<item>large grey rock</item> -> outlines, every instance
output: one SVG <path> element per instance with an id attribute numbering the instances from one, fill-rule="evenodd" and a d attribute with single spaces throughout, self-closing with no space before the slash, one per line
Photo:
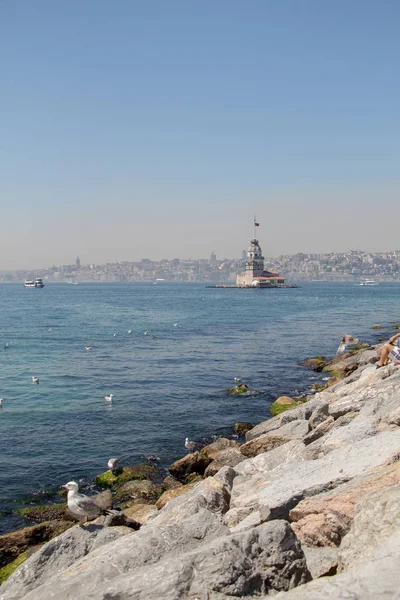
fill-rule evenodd
<path id="1" fill-rule="evenodd" d="M 230 527 L 235 526 L 244 518 L 254 511 L 260 511 L 262 521 L 278 518 L 287 518 L 289 512 L 302 498 L 320 493 L 332 489 L 357 475 L 382 463 L 390 457 L 400 445 L 400 430 L 384 432 L 334 450 L 319 460 L 292 461 L 269 472 L 267 477 L 254 479 L 254 477 L 238 477 L 234 480 L 231 497 L 230 508 L 223 519 Z M 245 463 L 241 463 L 238 467 L 246 469 Z"/>
<path id="2" fill-rule="evenodd" d="M 396 532 L 391 538 L 375 551 L 370 560 L 344 573 L 331 577 L 325 577 L 318 579 L 285 593 L 281 592 L 274 597 L 278 600 L 395 600 L 399 598 L 400 580 L 399 558 L 400 552 L 400 533 Z M 258 600 L 268 600 L 265 595 Z"/>
<path id="3" fill-rule="evenodd" d="M 61 535 L 48 542 L 21 565 L 0 588 L 0 600 L 19 600 L 31 590 L 39 586 L 59 571 L 66 569 L 79 559 L 100 548 L 105 545 L 120 539 L 133 531 L 127 528 L 107 528 L 96 525 L 91 525 L 84 527 L 74 526 Z"/>
<path id="4" fill-rule="evenodd" d="M 137 561 L 137 550 L 133 556 L 126 556 L 123 572 L 115 556 L 109 552 L 113 569 L 103 563 L 99 555 L 86 558 L 90 569 L 84 564 L 85 560 L 27 594 L 23 600 L 65 600 L 75 598 L 82 600 L 103 600 L 107 599 L 130 600 L 172 600 L 185 599 L 213 600 L 236 597 L 246 597 L 274 591 L 288 590 L 310 579 L 303 552 L 288 523 L 284 521 L 275 521 L 241 533 L 224 536 L 185 552 L 179 551 L 175 545 L 174 552 L 168 551 L 156 565 L 143 561 L 143 556 Z M 154 553 L 159 554 L 157 546 Z"/>
<path id="5" fill-rule="evenodd" d="M 400 531 L 400 483 L 370 494 L 362 499 L 356 504 L 353 523 L 349 532 L 344 538 L 339 550 L 339 571 L 346 570 L 367 560 L 374 554 L 376 548 L 389 538 L 396 530 Z"/>
<path id="6" fill-rule="evenodd" d="M 241 446 L 240 450 L 243 455 L 247 457 L 252 457 L 271 450 L 294 439 L 301 439 L 308 433 L 309 429 L 308 421 L 304 420 L 293 420 L 285 424 L 275 431 L 261 435 L 254 439 L 247 442 Z"/>
<path id="7" fill-rule="evenodd" d="M 260 423 L 246 433 L 245 436 L 246 441 L 250 441 L 260 436 L 275 430 L 281 426 L 281 421 L 282 415 L 278 415 L 274 417 Z"/>
<path id="8" fill-rule="evenodd" d="M 336 574 L 338 562 L 338 549 L 331 547 L 312 547 L 302 544 L 302 548 L 306 558 L 307 566 L 313 579 L 316 579 L 320 577 L 329 576 Z"/>
<path id="9" fill-rule="evenodd" d="M 206 477 L 215 475 L 223 466 L 229 466 L 233 467 L 244 460 L 246 459 L 237 447 L 231 447 L 224 450 L 219 451 L 215 456 L 213 460 L 208 466 L 205 471 L 204 476 Z"/>

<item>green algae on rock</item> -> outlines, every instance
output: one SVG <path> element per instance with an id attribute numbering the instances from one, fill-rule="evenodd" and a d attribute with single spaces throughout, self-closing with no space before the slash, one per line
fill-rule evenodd
<path id="1" fill-rule="evenodd" d="M 269 408 L 270 413 L 274 416 L 278 415 L 290 409 L 298 406 L 298 403 L 293 398 L 286 396 L 281 396 L 274 401 Z"/>
<path id="2" fill-rule="evenodd" d="M 6 565 L 0 569 L 0 585 L 5 582 L 12 573 L 28 558 L 28 554 L 25 550 L 11 562 Z"/>
<path id="3" fill-rule="evenodd" d="M 328 364 L 328 359 L 320 355 L 315 355 L 317 356 L 311 357 L 302 363 L 301 362 L 302 366 L 308 367 L 317 372 L 321 372 Z"/>
<path id="4" fill-rule="evenodd" d="M 234 396 L 241 395 L 245 393 L 251 389 L 245 384 L 243 383 L 230 388 L 227 388 L 227 393 Z"/>
<path id="5" fill-rule="evenodd" d="M 138 465 L 140 466 L 126 467 L 115 471 L 115 475 L 111 470 L 109 470 L 100 474 L 95 477 L 94 482 L 98 487 L 105 489 L 114 489 L 123 484 L 129 481 L 136 480 L 145 480 L 151 478 L 154 474 L 158 473 L 158 468 L 148 465 Z"/>
<path id="6" fill-rule="evenodd" d="M 22 509 L 18 509 L 16 512 L 21 516 L 29 521 L 36 523 L 42 523 L 46 521 L 61 520 L 71 521 L 71 517 L 67 510 L 67 504 L 63 503 L 60 504 L 32 506 Z"/>
<path id="7" fill-rule="evenodd" d="M 233 432 L 241 437 L 244 437 L 246 433 L 252 429 L 255 425 L 256 424 L 245 422 L 236 422 L 233 426 Z"/>
<path id="8" fill-rule="evenodd" d="M 383 326 L 379 324 L 375 324 L 373 325 L 372 325 L 371 329 L 384 329 L 384 326 Z"/>

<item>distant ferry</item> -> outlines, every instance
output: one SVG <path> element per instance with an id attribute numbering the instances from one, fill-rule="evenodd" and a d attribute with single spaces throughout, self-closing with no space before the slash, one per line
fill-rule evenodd
<path id="1" fill-rule="evenodd" d="M 25 288 L 42 288 L 46 285 L 43 282 L 42 278 L 37 278 L 34 280 L 25 280 L 24 285 Z"/>
<path id="2" fill-rule="evenodd" d="M 370 279 L 366 279 L 362 281 L 361 281 L 359 285 L 362 286 L 377 286 L 378 284 L 379 283 L 375 281 Z"/>

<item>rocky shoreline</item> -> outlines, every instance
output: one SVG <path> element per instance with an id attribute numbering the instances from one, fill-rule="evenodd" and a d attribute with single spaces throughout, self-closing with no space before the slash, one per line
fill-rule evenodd
<path id="1" fill-rule="evenodd" d="M 72 522 L 65 505 L 46 506 L 29 515 L 37 523 L 30 528 L 0 536 L 0 567 L 14 571 L 0 588 L 0 600 L 78 599 L 137 600 L 225 600 L 275 597 L 291 599 L 348 598 L 395 598 L 400 582 L 397 565 L 400 546 L 400 372 L 394 364 L 376 369 L 377 348 L 373 346 L 355 350 L 331 361 L 315 356 L 308 365 L 331 376 L 328 384 L 314 394 L 301 399 L 279 398 L 272 407 L 275 416 L 253 427 L 244 423 L 245 442 L 222 438 L 200 450 L 188 454 L 171 465 L 167 477 L 158 482 L 156 469 L 149 467 L 126 467 L 99 475 L 96 483 L 106 490 L 95 499 L 107 508 L 117 501 L 122 510 L 118 519 L 105 521 L 103 516 L 82 529 Z"/>

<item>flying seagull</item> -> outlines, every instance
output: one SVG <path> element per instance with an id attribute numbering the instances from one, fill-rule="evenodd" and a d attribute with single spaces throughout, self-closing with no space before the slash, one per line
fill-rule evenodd
<path id="1" fill-rule="evenodd" d="M 102 515 L 110 514 L 110 511 L 102 508 L 93 500 L 89 497 L 78 492 L 79 487 L 77 483 L 73 481 L 61 486 L 68 490 L 67 500 L 68 508 L 73 514 L 79 518 L 80 526 L 83 526 L 82 517 L 88 519 L 92 520 Z"/>
<path id="2" fill-rule="evenodd" d="M 154 339 L 158 339 L 158 336 L 154 335 L 152 335 L 153 340 Z"/>
<path id="3" fill-rule="evenodd" d="M 32 376 L 32 382 L 36 384 L 39 384 L 39 377 Z"/>
<path id="4" fill-rule="evenodd" d="M 351 335 L 345 334 L 342 339 L 337 350 L 337 355 L 339 355 L 345 352 L 346 347 L 350 345 L 355 345 L 360 343 L 359 339 L 355 338 Z"/>
<path id="5" fill-rule="evenodd" d="M 93 346 L 85 346 L 85 348 L 87 351 L 91 350 Z"/>
<path id="6" fill-rule="evenodd" d="M 104 398 L 106 401 L 111 402 L 112 402 L 113 394 L 109 394 L 111 395 L 105 395 Z"/>
<path id="7" fill-rule="evenodd" d="M 107 465 L 113 474 L 117 467 L 118 461 L 119 463 L 120 458 L 110 458 L 107 464 Z"/>

